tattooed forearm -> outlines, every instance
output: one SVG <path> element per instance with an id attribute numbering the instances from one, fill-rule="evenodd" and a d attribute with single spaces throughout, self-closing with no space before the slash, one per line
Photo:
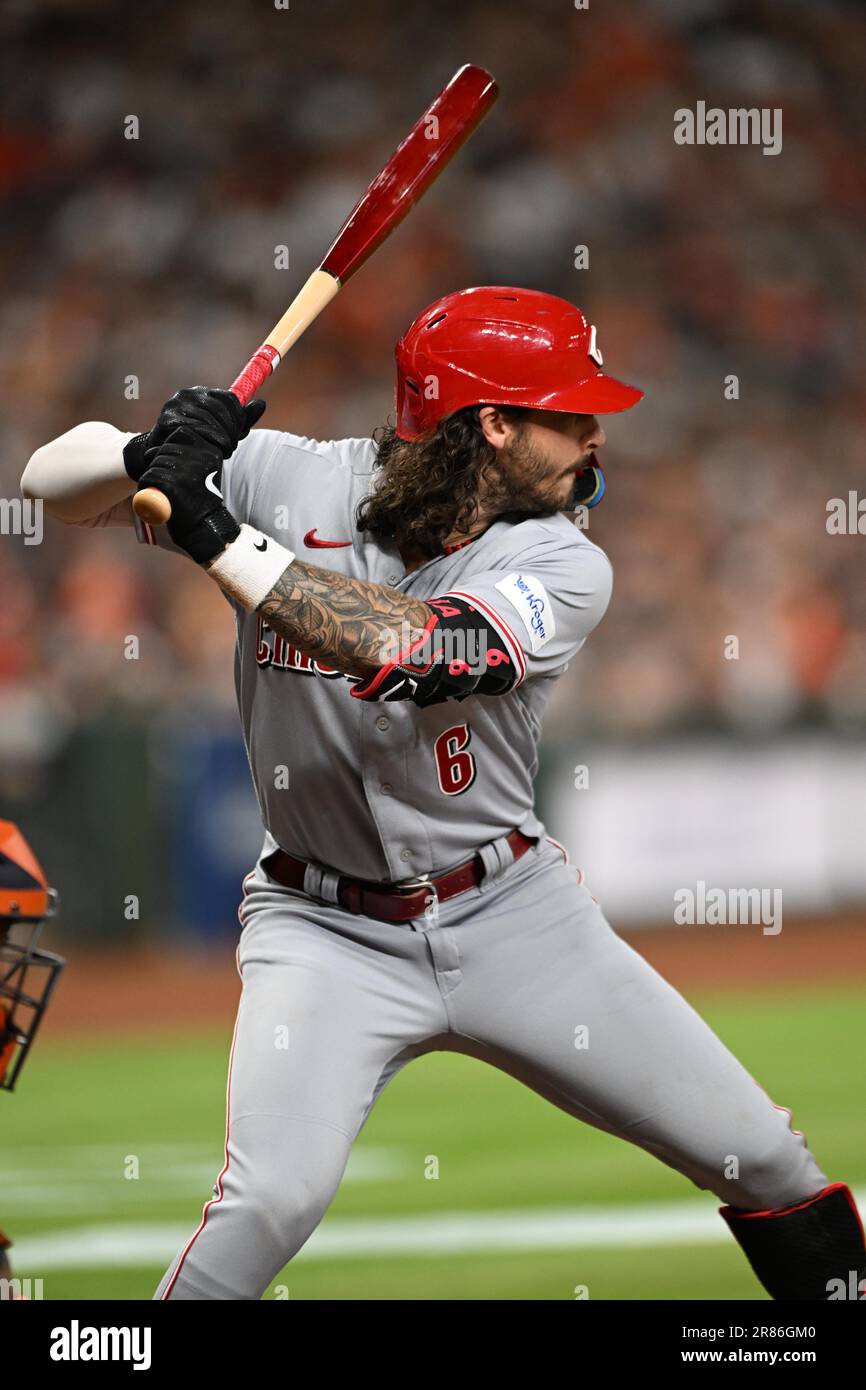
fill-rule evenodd
<path id="1" fill-rule="evenodd" d="M 357 579 L 295 559 L 257 609 L 272 629 L 307 655 L 322 660 L 349 675 L 368 677 L 375 673 L 384 661 L 421 636 L 426 624 L 434 615 L 428 604 L 384 586 Z"/>

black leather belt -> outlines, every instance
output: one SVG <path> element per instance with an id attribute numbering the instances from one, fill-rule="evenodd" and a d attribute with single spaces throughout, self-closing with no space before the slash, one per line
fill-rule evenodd
<path id="1" fill-rule="evenodd" d="M 477 853 L 472 859 L 436 877 L 425 875 L 394 883 L 376 883 L 339 876 L 337 884 L 337 899 L 340 906 L 354 914 L 361 914 L 391 923 L 404 923 L 422 915 L 433 898 L 445 901 L 478 885 L 484 874 L 484 864 Z M 266 873 L 285 887 L 304 891 L 307 863 L 279 849 L 262 861 Z M 515 861 L 538 841 L 515 829 L 506 837 Z"/>

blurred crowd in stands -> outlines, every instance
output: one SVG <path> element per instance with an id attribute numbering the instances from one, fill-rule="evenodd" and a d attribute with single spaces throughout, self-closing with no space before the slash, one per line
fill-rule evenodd
<path id="1" fill-rule="evenodd" d="M 118 0 L 10 0 L 4 8 L 0 163 L 2 291 L 0 497 L 13 498 L 31 450 L 82 420 L 104 419 L 130 431 L 148 428 L 162 402 L 181 384 L 227 385 L 313 267 L 370 177 L 452 71 L 465 60 L 487 65 L 501 84 L 500 103 L 434 190 L 305 337 L 268 388 L 264 425 L 322 438 L 369 434 L 393 410 L 393 341 L 420 308 L 441 294 L 474 283 L 520 284 L 565 295 L 589 312 L 610 369 L 648 392 L 636 411 L 606 419 L 608 494 L 587 532 L 611 554 L 616 582 L 609 614 L 555 691 L 550 732 L 648 736 L 697 725 L 766 733 L 803 719 L 852 730 L 866 723 L 866 605 L 861 536 L 827 534 L 826 502 L 864 484 L 865 198 L 862 81 L 866 65 L 866 9 L 840 0 L 594 0 L 582 11 L 566 0 L 397 4 L 395 0 L 295 0 L 284 9 L 262 0 L 187 0 L 130 5 Z M 168 713 L 178 705 L 232 714 L 232 615 L 213 584 L 181 559 L 137 545 L 132 531 L 85 531 L 48 520 L 41 546 L 0 536 L 0 755 L 7 770 L 47 758 L 75 726 L 116 705 Z M 676 145 L 674 112 L 702 100 L 710 106 L 782 108 L 783 150 Z M 138 636 L 139 659 L 125 659 L 123 641 Z M 589 268 L 575 268 L 575 247 L 588 246 Z M 288 247 L 288 270 L 274 265 L 278 246 Z M 740 395 L 726 399 L 725 380 L 734 375 Z"/>

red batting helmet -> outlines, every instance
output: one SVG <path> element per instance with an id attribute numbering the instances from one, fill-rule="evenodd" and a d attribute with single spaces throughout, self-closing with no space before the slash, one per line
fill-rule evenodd
<path id="1" fill-rule="evenodd" d="M 626 410 L 643 398 L 643 392 L 604 373 L 595 329 L 577 307 L 560 298 L 534 290 L 497 286 L 471 288 L 443 297 L 422 311 L 397 344 L 397 435 L 411 441 L 432 433 L 441 421 L 467 405 L 500 404 L 582 414 L 601 414 Z"/>

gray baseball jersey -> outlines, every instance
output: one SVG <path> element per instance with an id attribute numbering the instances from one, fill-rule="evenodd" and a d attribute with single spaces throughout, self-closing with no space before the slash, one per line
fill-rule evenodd
<path id="1" fill-rule="evenodd" d="M 224 468 L 224 493 L 231 512 L 307 558 L 424 599 L 460 594 L 488 617 L 521 677 L 507 694 L 419 707 L 410 702 L 371 703 L 352 697 L 350 679 L 300 655 L 256 617 L 238 610 L 237 691 L 249 757 L 267 831 L 263 856 L 278 843 L 291 853 L 362 878 L 400 879 L 450 866 L 481 852 L 481 883 L 401 926 L 343 910 L 323 877 L 307 892 L 285 888 L 270 877 L 262 857 L 245 882 L 237 961 L 243 985 L 229 1068 L 225 1162 L 198 1226 L 172 1262 L 154 1296 L 164 1300 L 256 1300 L 317 1227 L 337 1189 L 352 1145 L 384 1088 L 408 1062 L 431 1051 L 448 1050 L 479 1058 L 512 1075 L 573 1116 L 639 1146 L 724 1200 L 753 1211 L 796 1202 L 819 1191 L 828 1182 L 799 1132 L 688 1004 L 611 930 L 582 876 L 544 833 L 533 811 L 532 786 L 540 721 L 552 685 L 605 612 L 612 588 L 609 561 L 564 516 L 494 524 L 475 541 L 406 575 L 397 551 L 355 531 L 354 509 L 371 488 L 375 447 L 369 439 L 322 443 L 281 433 L 254 431 Z M 515 862 L 505 836 L 516 825 L 539 840 Z M 137 524 L 140 538 L 171 546 L 169 536 Z M 577 1024 L 592 1044 L 576 1048 Z"/>
<path id="2" fill-rule="evenodd" d="M 517 826 L 530 837 L 544 834 L 533 808 L 533 784 L 541 719 L 553 684 L 604 614 L 611 594 L 612 572 L 607 556 L 561 513 L 547 518 L 497 521 L 476 540 L 407 574 L 396 549 L 357 531 L 353 518 L 358 504 L 372 489 L 376 447 L 370 438 L 320 442 L 282 432 L 255 429 L 223 467 L 222 488 L 228 510 L 309 561 L 423 599 L 459 594 L 481 610 L 499 635 L 521 677 L 510 693 L 420 708 L 411 702 L 374 703 L 350 697 L 350 678 L 306 657 L 271 630 L 260 616 L 237 608 L 236 690 L 249 760 L 267 835 L 263 855 L 277 846 L 298 857 L 368 880 L 400 880 L 451 867 Z M 174 547 L 164 527 L 156 531 L 135 519 L 139 540 Z"/>

